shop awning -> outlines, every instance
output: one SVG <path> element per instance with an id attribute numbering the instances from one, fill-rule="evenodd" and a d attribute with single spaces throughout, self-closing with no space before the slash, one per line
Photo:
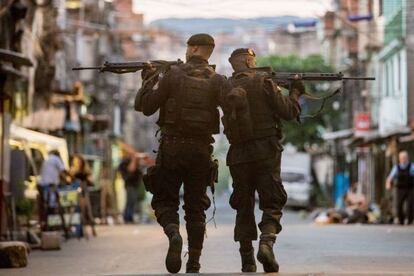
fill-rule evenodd
<path id="1" fill-rule="evenodd" d="M 322 138 L 325 140 L 333 140 L 344 139 L 348 138 L 352 136 L 354 132 L 353 129 L 343 129 L 345 130 L 341 130 L 332 132 L 327 132 L 322 135 Z"/>
<path id="2" fill-rule="evenodd" d="M 399 137 L 399 142 L 403 143 L 412 142 L 414 141 L 414 131 L 412 134 Z"/>
<path id="3" fill-rule="evenodd" d="M 414 132 L 410 127 L 402 126 L 393 129 L 386 132 L 382 132 L 377 129 L 372 129 L 368 131 L 360 132 L 356 132 L 352 129 L 346 129 L 333 132 L 328 132 L 323 134 L 322 137 L 325 140 L 329 141 L 336 140 L 341 143 L 342 147 L 347 148 L 351 148 L 365 146 L 376 143 L 383 143 L 388 139 L 392 137 L 397 137 L 401 142 L 405 142 L 414 141 Z"/>
<path id="4" fill-rule="evenodd" d="M 375 143 L 380 143 L 392 137 L 406 137 L 405 139 L 409 139 L 408 137 L 410 137 L 412 132 L 410 128 L 402 126 L 403 127 L 395 128 L 394 130 L 386 132 L 381 132 L 377 129 L 375 129 L 368 131 L 362 135 L 354 135 L 348 139 L 346 139 L 344 145 L 346 146 L 350 146 L 354 147 L 372 144 Z"/>
<path id="5" fill-rule="evenodd" d="M 65 139 L 58 137 L 42 133 L 21 127 L 11 123 L 10 130 L 10 138 L 15 139 L 26 141 L 28 142 L 41 144 L 46 146 L 48 150 L 58 150 L 64 163 L 67 168 L 69 167 L 69 156 L 67 147 L 67 143 Z"/>
<path id="6" fill-rule="evenodd" d="M 384 131 L 381 132 L 381 136 L 386 138 L 394 136 L 402 136 L 411 134 L 412 131 L 410 127 L 406 126 L 399 126 L 390 130 Z"/>

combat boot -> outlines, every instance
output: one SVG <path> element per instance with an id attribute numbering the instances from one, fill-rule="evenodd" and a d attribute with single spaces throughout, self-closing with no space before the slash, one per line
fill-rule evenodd
<path id="1" fill-rule="evenodd" d="M 267 272 L 278 272 L 279 270 L 279 265 L 276 260 L 273 251 L 273 246 L 275 242 L 276 238 L 276 234 L 261 234 L 260 238 L 258 254 L 257 253 L 257 258 L 260 263 L 262 263 L 264 271 Z"/>
<path id="2" fill-rule="evenodd" d="M 188 251 L 189 258 L 186 265 L 186 273 L 199 273 L 200 268 L 201 266 L 199 261 L 201 254 L 201 250 L 193 249 L 189 248 L 189 253 Z"/>
<path id="3" fill-rule="evenodd" d="M 186 226 L 188 236 L 189 256 L 186 267 L 186 273 L 199 273 L 201 267 L 199 262 L 203 246 L 205 231 L 205 223 L 187 223 Z"/>
<path id="4" fill-rule="evenodd" d="M 165 262 L 168 272 L 173 273 L 177 273 L 180 271 L 181 267 L 181 259 L 182 245 L 183 243 L 182 238 L 179 232 L 179 225 L 175 224 L 169 224 L 165 227 L 164 231 L 167 236 L 169 240 L 169 247 Z"/>
<path id="5" fill-rule="evenodd" d="M 249 251 L 245 252 L 240 249 L 239 251 L 241 256 L 242 266 L 242 272 L 256 272 L 257 269 L 254 254 L 254 250 L 253 248 Z"/>
<path id="6" fill-rule="evenodd" d="M 242 272 L 256 272 L 257 269 L 254 254 L 254 249 L 252 245 L 252 241 L 250 240 L 241 240 L 240 242 L 240 246 L 239 250 L 241 258 L 242 268 Z"/>

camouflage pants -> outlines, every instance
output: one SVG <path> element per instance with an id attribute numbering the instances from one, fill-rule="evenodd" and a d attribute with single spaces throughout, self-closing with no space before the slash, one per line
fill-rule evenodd
<path id="1" fill-rule="evenodd" d="M 257 230 L 254 213 L 255 199 L 255 191 L 258 191 L 259 201 L 259 207 L 263 212 L 262 218 L 259 227 L 262 233 L 271 233 L 278 234 L 282 228 L 280 221 L 282 214 L 282 209 L 286 203 L 287 199 L 287 195 L 282 184 L 280 176 L 280 172 L 281 152 L 277 151 L 274 158 L 252 162 L 239 164 L 230 166 L 230 171 L 233 178 L 233 192 L 230 199 L 230 204 L 237 212 L 235 229 L 234 230 L 234 237 L 235 241 L 248 241 L 257 239 Z"/>
<path id="2" fill-rule="evenodd" d="M 164 227 L 169 224 L 179 224 L 179 216 L 178 211 L 180 203 L 180 189 L 183 183 L 184 196 L 183 197 L 184 201 L 185 219 L 188 224 L 195 224 L 204 223 L 206 218 L 205 211 L 209 208 L 211 203 L 206 192 L 210 179 L 212 146 L 208 143 L 197 141 L 190 139 L 171 139 L 163 138 L 157 157 L 157 163 L 158 167 L 154 176 L 152 191 L 153 194 L 152 205 L 159 224 Z"/>

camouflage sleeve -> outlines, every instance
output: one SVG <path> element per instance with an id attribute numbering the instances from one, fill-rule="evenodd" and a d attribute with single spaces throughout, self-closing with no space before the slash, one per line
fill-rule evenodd
<path id="1" fill-rule="evenodd" d="M 153 114 L 165 103 L 168 98 L 169 84 L 169 73 L 168 73 L 156 83 L 149 84 L 140 88 L 136 96 L 135 101 L 135 110 L 143 113 L 144 115 L 149 116 Z"/>
<path id="2" fill-rule="evenodd" d="M 218 107 L 219 105 L 222 109 L 226 105 L 225 98 L 226 95 L 229 90 L 229 83 L 226 77 L 222 75 L 218 75 L 217 80 L 217 85 Z"/>
<path id="3" fill-rule="evenodd" d="M 263 83 L 265 92 L 270 98 L 270 102 L 277 115 L 284 120 L 288 120 L 297 119 L 301 112 L 301 109 L 298 100 L 300 96 L 300 92 L 294 89 L 290 92 L 288 96 L 282 95 L 281 88 L 276 85 L 273 81 L 269 79 L 265 79 L 264 84 Z"/>

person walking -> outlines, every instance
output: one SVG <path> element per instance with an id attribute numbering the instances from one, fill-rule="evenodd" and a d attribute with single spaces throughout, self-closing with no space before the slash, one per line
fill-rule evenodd
<path id="1" fill-rule="evenodd" d="M 414 163 L 410 162 L 408 152 L 406 151 L 401 151 L 398 156 L 399 162 L 392 169 L 386 180 L 385 186 L 387 190 L 391 190 L 393 182 L 395 180 L 395 194 L 396 206 L 398 221 L 400 225 L 404 225 L 407 218 L 407 224 L 412 224 L 414 217 Z M 404 211 L 404 205 L 407 204 L 407 211 Z"/>
<path id="2" fill-rule="evenodd" d="M 135 208 L 138 198 L 138 188 L 141 183 L 142 179 L 142 173 L 140 169 L 139 158 L 134 152 L 130 153 L 125 152 L 124 157 L 121 162 L 118 169 L 124 181 L 125 190 L 126 194 L 126 203 L 123 215 L 124 223 L 134 223 L 134 218 Z"/>
<path id="3" fill-rule="evenodd" d="M 87 161 L 81 154 L 75 154 L 72 161 L 72 166 L 70 171 L 75 181 L 78 181 L 80 187 L 79 202 L 82 220 L 82 231 L 81 235 L 87 238 L 89 237 L 86 231 L 84 231 L 86 224 L 90 225 L 92 232 L 93 236 L 97 236 L 95 226 L 95 222 L 92 210 L 92 206 L 89 194 L 89 190 L 88 187 L 93 186 L 92 178 L 92 173 L 89 165 Z"/>
<path id="4" fill-rule="evenodd" d="M 51 150 L 49 154 L 47 159 L 43 161 L 40 171 L 40 177 L 39 182 L 37 186 L 39 194 L 38 193 L 39 211 L 39 219 L 42 230 L 46 230 L 47 226 L 47 216 L 48 208 L 51 207 L 50 204 L 55 205 L 59 204 L 58 199 L 57 187 L 60 183 L 63 178 L 68 175 L 63 162 L 58 151 L 56 150 Z"/>
<path id="5" fill-rule="evenodd" d="M 297 118 L 301 111 L 298 99 L 304 92 L 304 87 L 301 81 L 293 82 L 289 96 L 284 96 L 279 86 L 270 79 L 271 68 L 256 68 L 256 55 L 252 49 L 240 48 L 233 51 L 229 59 L 234 71 L 233 75 L 229 78 L 230 87 L 223 95 L 223 118 L 224 132 L 229 140 L 230 146 L 227 156 L 227 161 L 233 180 L 233 192 L 230 199 L 230 206 L 237 211 L 234 233 L 234 240 L 240 243 L 240 252 L 242 264 L 242 272 L 256 272 L 256 265 L 252 241 L 257 239 L 257 229 L 254 212 L 256 190 L 259 196 L 259 208 L 264 212 L 259 227 L 261 231 L 259 247 L 257 258 L 262 264 L 265 272 L 278 272 L 279 266 L 272 251 L 277 235 L 282 230 L 281 220 L 283 208 L 287 200 L 287 195 L 282 183 L 280 174 L 281 158 L 283 148 L 280 142 L 282 137 L 281 120 L 291 120 Z"/>
<path id="6" fill-rule="evenodd" d="M 158 222 L 163 228 L 165 233 L 169 240 L 169 247 L 165 261 L 167 270 L 171 273 L 178 273 L 181 268 L 181 254 L 183 241 L 179 231 L 179 216 L 178 211 L 180 203 L 179 191 L 182 184 L 184 185 L 184 204 L 186 227 L 188 238 L 188 259 L 185 272 L 192 273 L 198 273 L 200 269 L 200 258 L 203 246 L 206 225 L 205 222 L 206 216 L 205 212 L 211 204 L 207 194 L 207 188 L 210 184 L 214 168 L 211 156 L 213 149 L 212 143 L 214 142 L 212 135 L 219 133 L 219 97 L 222 85 L 225 84 L 225 78 L 215 72 L 214 66 L 209 65 L 208 61 L 215 46 L 214 40 L 209 34 L 197 34 L 190 37 L 187 42 L 186 63 L 171 67 L 158 82 L 158 76 L 154 77 L 154 72 L 147 69 L 142 72 L 145 85 L 138 92 L 135 103 L 135 109 L 148 117 L 160 109 L 158 122 L 161 132 L 161 140 L 155 166 L 149 168 L 143 180 L 147 190 L 153 193 L 152 205 Z"/>

